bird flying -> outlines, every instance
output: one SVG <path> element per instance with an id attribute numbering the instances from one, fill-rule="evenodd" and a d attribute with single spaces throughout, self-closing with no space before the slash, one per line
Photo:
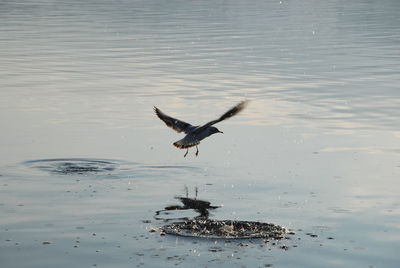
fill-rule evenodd
<path id="1" fill-rule="evenodd" d="M 213 125 L 234 116 L 243 110 L 247 106 L 248 102 L 247 100 L 242 101 L 230 109 L 217 119 L 209 122 L 201 126 L 194 126 L 181 120 L 171 117 L 165 114 L 159 109 L 157 107 L 153 107 L 156 114 L 166 125 L 179 133 L 183 131 L 186 135 L 184 138 L 173 143 L 174 146 L 181 149 L 188 149 L 184 155 L 185 158 L 188 153 L 189 148 L 195 146 L 196 148 L 196 155 L 197 157 L 199 152 L 198 147 L 200 141 L 209 136 L 216 133 L 224 133 L 213 126 Z"/>

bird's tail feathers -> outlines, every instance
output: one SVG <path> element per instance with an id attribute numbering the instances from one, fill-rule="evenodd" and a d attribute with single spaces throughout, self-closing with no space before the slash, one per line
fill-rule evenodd
<path id="1" fill-rule="evenodd" d="M 183 149 L 189 148 L 197 145 L 201 142 L 197 141 L 195 141 L 189 142 L 183 140 L 185 139 L 181 139 L 181 140 L 174 142 L 173 145 L 178 148 Z"/>

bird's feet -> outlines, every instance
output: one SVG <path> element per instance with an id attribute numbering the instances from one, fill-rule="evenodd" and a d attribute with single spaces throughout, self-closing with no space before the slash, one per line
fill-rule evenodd
<path id="1" fill-rule="evenodd" d="M 197 145 L 196 148 L 196 153 L 195 154 L 197 158 L 199 151 Z"/>
<path id="2" fill-rule="evenodd" d="M 184 157 L 186 157 L 188 153 L 188 148 L 186 152 L 184 155 Z"/>

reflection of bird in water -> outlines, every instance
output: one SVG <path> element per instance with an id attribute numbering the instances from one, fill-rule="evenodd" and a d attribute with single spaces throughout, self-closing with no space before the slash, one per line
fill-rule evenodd
<path id="1" fill-rule="evenodd" d="M 194 218 L 203 219 L 207 219 L 209 215 L 209 210 L 213 210 L 214 209 L 219 208 L 219 206 L 212 206 L 210 202 L 209 201 L 201 200 L 197 199 L 198 189 L 196 185 L 195 190 L 195 197 L 193 198 L 189 198 L 189 195 L 187 186 L 185 186 L 185 189 L 186 197 L 181 196 L 177 196 L 174 198 L 180 200 L 183 205 L 173 205 L 165 207 L 163 210 L 156 211 L 156 213 L 155 218 L 159 220 L 161 219 L 165 221 L 173 220 L 176 219 L 187 220 L 189 219 L 185 217 L 183 218 L 178 218 L 166 219 L 159 217 L 162 212 L 166 213 L 167 215 L 166 211 L 177 210 L 188 210 L 192 209 L 200 214 Z"/>
<path id="2" fill-rule="evenodd" d="M 208 218 L 209 214 L 209 209 L 215 209 L 219 207 L 217 206 L 211 206 L 211 204 L 209 201 L 194 199 L 186 197 L 175 197 L 175 198 L 180 200 L 183 204 L 185 206 L 179 208 L 175 207 L 175 209 L 184 210 L 188 209 L 192 209 L 196 211 L 201 214 L 197 217 L 204 218 Z"/>
<path id="3" fill-rule="evenodd" d="M 194 126 L 190 124 L 180 120 L 176 119 L 165 114 L 160 110 L 156 107 L 153 108 L 157 116 L 169 127 L 170 127 L 179 133 L 183 131 L 187 135 L 182 139 L 173 143 L 173 145 L 181 149 L 187 149 L 187 150 L 184 156 L 185 158 L 190 147 L 196 146 L 196 157 L 199 151 L 197 145 L 199 145 L 201 140 L 213 134 L 218 133 L 224 133 L 212 125 L 229 118 L 237 114 L 245 108 L 249 101 L 242 101 L 233 107 L 217 119 L 209 122 L 204 125 L 200 126 Z"/>
<path id="4" fill-rule="evenodd" d="M 192 209 L 198 212 L 200 215 L 194 218 L 202 218 L 207 219 L 209 215 L 209 211 L 207 210 L 219 208 L 218 206 L 211 206 L 211 202 L 197 199 L 198 191 L 197 185 L 195 188 L 195 197 L 193 198 L 189 198 L 189 194 L 187 186 L 185 186 L 185 189 L 186 197 L 178 196 L 174 198 L 177 199 L 181 201 L 183 205 L 184 206 L 175 205 L 166 207 L 165 210 L 187 210 Z"/>

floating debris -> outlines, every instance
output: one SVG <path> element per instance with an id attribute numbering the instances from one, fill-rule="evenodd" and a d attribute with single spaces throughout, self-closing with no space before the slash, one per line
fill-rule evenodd
<path id="1" fill-rule="evenodd" d="M 315 238 L 319 236 L 316 234 L 310 233 L 306 233 L 306 235 L 307 235 L 314 238 Z"/>
<path id="2" fill-rule="evenodd" d="M 237 239 L 260 238 L 266 238 L 278 240 L 282 240 L 287 232 L 287 229 L 278 225 L 270 223 L 266 223 L 247 221 L 221 220 L 201 219 L 193 219 L 166 225 L 160 228 L 167 234 L 191 237 L 213 238 L 222 239 Z"/>
<path id="3" fill-rule="evenodd" d="M 212 247 L 208 249 L 208 251 L 213 252 L 223 252 L 224 250 L 220 247 Z"/>

